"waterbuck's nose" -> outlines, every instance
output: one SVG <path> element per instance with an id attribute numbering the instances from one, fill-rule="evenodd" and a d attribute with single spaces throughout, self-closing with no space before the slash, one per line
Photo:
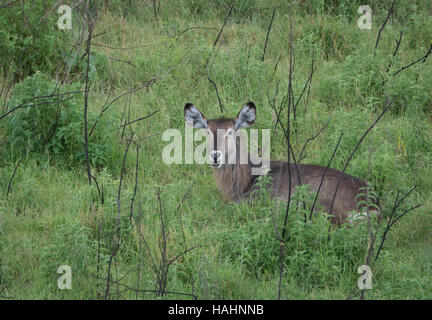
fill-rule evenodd
<path id="1" fill-rule="evenodd" d="M 216 151 L 211 151 L 209 155 L 210 155 L 210 158 L 212 162 L 212 166 L 214 164 L 219 165 L 220 163 L 220 159 L 222 155 L 222 152 L 218 150 L 214 150 Z"/>

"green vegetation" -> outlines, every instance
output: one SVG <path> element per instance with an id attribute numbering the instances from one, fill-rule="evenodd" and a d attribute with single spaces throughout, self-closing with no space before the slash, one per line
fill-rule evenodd
<path id="1" fill-rule="evenodd" d="M 95 178 L 89 186 L 84 148 L 84 109 L 87 60 L 86 50 L 87 31 L 82 4 L 73 9 L 72 31 L 57 29 L 57 8 L 40 20 L 57 1 L 17 3 L 0 9 L 0 103 L 1 115 L 21 104 L 37 104 L 18 109 L 0 120 L 0 297 L 24 299 L 157 299 L 192 298 L 174 293 L 157 294 L 148 290 L 195 294 L 199 299 L 276 299 L 278 290 L 280 242 L 276 234 L 283 224 L 286 205 L 271 201 L 265 193 L 250 203 L 228 203 L 219 196 L 209 165 L 165 165 L 161 159 L 163 143 L 160 133 L 169 128 L 184 128 L 183 105 L 190 100 L 210 119 L 221 115 L 214 87 L 207 79 L 207 61 L 217 54 L 209 75 L 218 87 L 226 115 L 234 117 L 242 105 L 251 99 L 257 106 L 256 128 L 272 128 L 272 159 L 287 159 L 286 144 L 282 131 L 275 124 L 266 91 L 272 98 L 279 86 L 278 104 L 287 90 L 289 66 L 289 13 L 286 1 L 231 0 L 205 1 L 113 1 L 96 1 L 90 8 L 95 23 L 89 60 L 88 130 L 94 130 L 88 140 L 91 172 Z M 297 157 L 305 142 L 331 119 L 327 128 L 307 146 L 304 162 L 326 166 L 342 131 L 344 135 L 331 166 L 341 170 L 361 136 L 383 110 L 387 98 L 397 96 L 391 108 L 363 141 L 346 171 L 375 185 L 386 222 L 399 188 L 402 194 L 417 185 L 400 210 L 423 204 L 392 226 L 377 264 L 373 265 L 373 289 L 365 292 L 365 299 L 432 299 L 432 70 L 431 57 L 392 75 L 427 53 L 432 41 L 432 5 L 429 0 L 397 1 L 374 54 L 377 35 L 392 1 L 369 1 L 373 12 L 372 30 L 362 30 L 357 27 L 357 9 L 364 1 L 313 1 L 293 1 L 292 13 L 294 61 L 293 88 L 296 102 L 311 71 L 311 59 L 315 67 L 309 98 L 304 93 L 291 126 L 293 149 Z M 369 232 L 366 224 L 332 229 L 328 240 L 328 220 L 323 212 L 304 223 L 304 209 L 301 205 L 290 208 L 281 294 L 283 299 L 345 299 L 358 283 L 357 268 L 365 262 Z M 71 265 L 73 274 L 71 291 L 57 288 L 58 266 Z M 298 189 L 293 202 L 304 200 L 309 208 L 313 199 L 306 187 Z M 277 7 L 264 60 L 260 61 L 273 8 Z M 213 44 L 233 3 L 233 9 L 215 48 Z M 122 125 L 156 111 L 160 111 L 127 127 Z M 393 56 L 400 30 L 404 33 L 397 53 Z M 100 118 L 101 110 L 111 102 L 108 108 Z"/>

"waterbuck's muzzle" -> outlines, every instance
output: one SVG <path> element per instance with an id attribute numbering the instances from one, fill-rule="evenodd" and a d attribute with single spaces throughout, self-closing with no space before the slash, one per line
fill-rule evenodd
<path id="1" fill-rule="evenodd" d="M 218 150 L 214 150 L 216 151 L 211 151 L 209 154 L 211 162 L 212 167 L 217 168 L 222 166 L 222 152 Z"/>

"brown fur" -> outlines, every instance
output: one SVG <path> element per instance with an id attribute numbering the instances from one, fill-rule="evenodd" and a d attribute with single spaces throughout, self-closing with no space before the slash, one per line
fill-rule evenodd
<path id="1" fill-rule="evenodd" d="M 250 167 L 248 164 L 240 164 L 240 152 L 245 153 L 245 150 L 240 145 L 238 140 L 236 146 L 238 151 L 236 164 L 228 164 L 224 165 L 220 168 L 214 170 L 214 175 L 219 190 L 225 199 L 232 201 L 242 197 L 249 188 L 253 179 Z M 208 121 L 209 130 L 210 129 L 215 137 L 217 134 L 217 129 L 222 129 L 227 130 L 233 127 L 234 120 L 230 119 L 217 119 Z"/>
<path id="2" fill-rule="evenodd" d="M 340 224 L 346 221 L 349 212 L 356 210 L 359 199 L 355 198 L 361 190 L 362 187 L 366 187 L 366 183 L 362 180 L 341 172 L 334 169 L 328 168 L 320 190 L 318 204 L 323 207 L 324 211 L 329 213 L 337 182 L 342 174 L 342 179 L 333 205 L 331 221 L 334 224 Z M 255 187 L 254 182 L 256 177 L 251 175 L 251 167 L 247 165 L 234 164 L 236 165 L 227 165 L 215 170 L 214 174 L 217 186 L 224 198 L 230 201 L 238 200 L 243 198 L 246 199 L 250 196 L 250 191 Z M 271 161 L 270 165 L 271 171 L 268 173 L 271 178 L 271 196 L 286 201 L 288 200 L 289 181 L 288 168 L 287 162 L 277 161 Z M 300 173 L 301 181 L 302 185 L 310 185 L 311 190 L 317 192 L 325 169 L 325 167 L 305 164 L 297 166 Z M 291 178 L 291 196 L 296 186 L 299 186 L 298 174 L 294 164 L 290 164 Z M 376 210 L 370 207 L 370 210 Z"/>
<path id="3" fill-rule="evenodd" d="M 237 198 L 242 197 L 251 185 L 252 179 L 251 171 L 249 166 L 245 164 L 239 165 L 231 164 L 233 165 L 226 165 L 219 169 L 215 169 L 214 174 L 217 184 L 219 190 L 224 197 L 225 198 L 230 201 L 236 200 Z"/>
<path id="4" fill-rule="evenodd" d="M 355 198 L 361 190 L 359 189 L 367 186 L 366 182 L 360 179 L 341 172 L 332 168 L 328 168 L 324 177 L 323 183 L 319 192 L 318 203 L 315 208 L 318 209 L 320 205 L 325 212 L 329 213 L 336 186 L 340 176 L 343 176 L 333 205 L 331 221 L 334 224 L 340 224 L 346 221 L 349 212 L 357 210 L 358 199 Z M 218 189 L 224 198 L 229 201 L 235 201 L 241 199 L 246 199 L 250 197 L 250 193 L 254 187 L 254 183 L 256 176 L 252 176 L 250 164 L 241 164 L 239 160 L 235 164 L 228 164 L 224 165 L 220 168 L 214 170 L 214 175 Z M 291 184 L 291 197 L 295 187 L 300 185 L 300 180 L 303 185 L 309 185 L 312 191 L 317 192 L 326 167 L 316 165 L 304 164 L 298 165 L 298 169 L 301 179 L 299 180 L 297 169 L 294 164 L 290 164 Z M 289 180 L 288 163 L 283 161 L 271 161 L 269 174 L 271 178 L 271 196 L 286 201 L 288 200 Z M 209 128 L 213 133 L 218 129 L 228 129 L 232 125 L 233 121 L 229 119 L 225 120 L 209 120 Z M 242 146 L 237 142 L 237 161 L 240 154 L 246 152 Z"/>

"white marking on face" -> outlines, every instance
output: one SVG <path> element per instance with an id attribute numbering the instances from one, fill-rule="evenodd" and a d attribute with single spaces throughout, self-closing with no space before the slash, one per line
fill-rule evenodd
<path id="1" fill-rule="evenodd" d="M 368 213 L 367 211 L 363 211 L 361 212 L 354 212 L 348 215 L 347 220 L 349 223 L 353 224 L 358 221 L 365 220 L 367 217 Z M 379 213 L 375 210 L 371 210 L 370 209 L 369 214 L 371 217 L 379 215 L 377 214 Z"/>

